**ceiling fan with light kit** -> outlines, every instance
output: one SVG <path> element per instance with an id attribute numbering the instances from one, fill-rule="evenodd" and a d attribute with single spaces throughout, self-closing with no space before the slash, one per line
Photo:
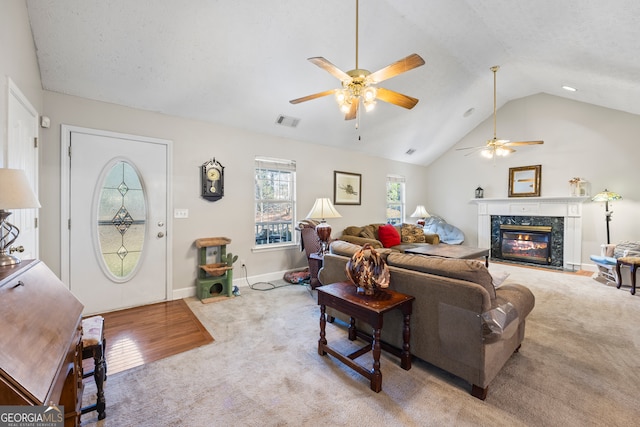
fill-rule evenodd
<path id="1" fill-rule="evenodd" d="M 308 58 L 309 61 L 328 72 L 342 82 L 342 89 L 332 89 L 291 100 L 290 104 L 296 104 L 334 94 L 341 110 L 345 115 L 345 120 L 353 120 L 358 116 L 360 100 L 366 111 L 370 111 L 375 107 L 376 99 L 411 110 L 420 100 L 413 97 L 396 92 L 376 85 L 381 82 L 418 67 L 424 65 L 425 61 L 417 54 L 412 54 L 385 67 L 373 73 L 365 69 L 359 69 L 358 64 L 358 0 L 356 0 L 356 40 L 355 69 L 345 72 L 340 69 L 323 57 L 316 57 Z"/>
<path id="2" fill-rule="evenodd" d="M 494 82 L 493 89 L 493 138 L 486 141 L 485 145 L 474 147 L 469 147 L 459 148 L 456 150 L 473 150 L 465 155 L 469 155 L 479 151 L 480 151 L 483 156 L 488 158 L 503 157 L 515 152 L 516 150 L 510 147 L 518 146 L 542 144 L 545 142 L 541 140 L 525 141 L 513 141 L 497 138 L 496 125 L 496 74 L 500 67 L 496 65 L 491 67 L 490 69 L 493 73 L 493 78 Z"/>

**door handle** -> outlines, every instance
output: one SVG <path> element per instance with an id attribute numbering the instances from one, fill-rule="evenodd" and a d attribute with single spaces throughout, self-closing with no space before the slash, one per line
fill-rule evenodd
<path id="1" fill-rule="evenodd" d="M 163 238 L 165 235 L 161 230 L 159 233 L 158 231 L 157 237 L 159 238 Z"/>

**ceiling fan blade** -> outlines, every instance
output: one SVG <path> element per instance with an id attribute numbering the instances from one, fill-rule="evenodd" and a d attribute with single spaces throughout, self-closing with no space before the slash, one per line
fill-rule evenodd
<path id="1" fill-rule="evenodd" d="M 463 155 L 466 157 L 477 153 L 481 150 L 473 150 L 475 151 L 471 151 Z"/>
<path id="2" fill-rule="evenodd" d="M 299 98 L 288 101 L 292 104 L 296 104 L 307 101 L 326 96 L 334 94 L 337 90 L 338 89 L 333 89 L 314 94 Z"/>
<path id="3" fill-rule="evenodd" d="M 458 151 L 465 150 L 477 150 L 486 148 L 486 146 L 477 146 L 475 147 L 467 147 L 459 148 L 455 149 Z"/>
<path id="4" fill-rule="evenodd" d="M 367 79 L 372 84 L 378 83 L 425 64 L 425 62 L 419 55 L 414 53 L 383 68 L 369 75 Z"/>
<path id="5" fill-rule="evenodd" d="M 309 61 L 328 72 L 341 81 L 346 81 L 344 80 L 350 81 L 351 77 L 345 72 L 341 70 L 329 61 L 322 57 L 313 57 L 308 59 Z"/>
<path id="6" fill-rule="evenodd" d="M 352 120 L 356 118 L 357 114 L 358 108 L 360 101 L 359 97 L 357 97 L 352 100 L 351 106 L 349 111 L 345 116 L 345 120 Z"/>
<path id="7" fill-rule="evenodd" d="M 529 145 L 544 144 L 544 141 L 540 140 L 536 140 L 538 141 L 519 141 L 509 142 L 502 144 L 505 146 L 518 146 Z"/>
<path id="8" fill-rule="evenodd" d="M 406 95 L 390 90 L 378 86 L 376 94 L 376 98 L 381 100 L 407 109 L 411 109 L 417 104 L 419 100 L 415 98 Z"/>

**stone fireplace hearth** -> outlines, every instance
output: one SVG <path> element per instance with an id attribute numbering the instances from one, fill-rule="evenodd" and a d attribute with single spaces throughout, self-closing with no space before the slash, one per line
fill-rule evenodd
<path id="1" fill-rule="evenodd" d="M 581 269 L 582 217 L 582 204 L 589 198 L 585 197 L 528 197 L 526 198 L 489 199 L 475 199 L 471 201 L 478 205 L 478 248 L 491 248 L 491 258 L 502 258 L 499 222 L 514 225 L 552 226 L 550 241 L 550 263 L 535 262 L 535 264 L 543 265 L 552 268 L 576 271 Z M 532 260 L 520 260 L 529 264 Z"/>

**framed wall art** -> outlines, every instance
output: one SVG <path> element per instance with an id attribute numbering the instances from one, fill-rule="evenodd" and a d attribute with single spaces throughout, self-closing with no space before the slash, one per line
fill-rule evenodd
<path id="1" fill-rule="evenodd" d="M 541 165 L 534 165 L 532 166 L 509 168 L 509 197 L 540 197 Z"/>
<path id="2" fill-rule="evenodd" d="M 334 171 L 334 205 L 361 205 L 361 174 L 351 173 L 338 171 Z"/>

